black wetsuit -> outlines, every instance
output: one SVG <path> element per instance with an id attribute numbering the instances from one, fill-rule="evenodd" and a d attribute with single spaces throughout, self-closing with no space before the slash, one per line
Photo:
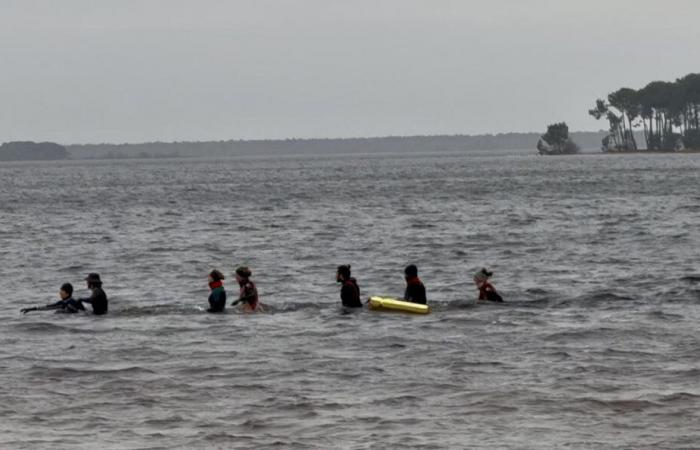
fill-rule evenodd
<path id="1" fill-rule="evenodd" d="M 80 302 L 76 300 L 71 297 L 67 299 L 61 300 L 59 301 L 41 308 L 42 309 L 50 310 L 55 309 L 57 313 L 76 313 L 81 311 L 85 311 L 84 306 Z"/>
<path id="2" fill-rule="evenodd" d="M 404 300 L 415 303 L 426 304 L 427 300 L 425 287 L 422 282 L 418 277 L 407 278 L 407 284 L 404 297 Z"/>
<path id="3" fill-rule="evenodd" d="M 92 295 L 88 298 L 78 300 L 79 302 L 88 303 L 92 305 L 94 315 L 102 315 L 108 313 L 108 300 L 106 295 L 104 291 L 99 287 L 92 287 Z"/>
<path id="4" fill-rule="evenodd" d="M 343 307 L 363 307 L 360 298 L 360 290 L 354 277 L 344 281 L 341 290 L 341 299 Z"/>
<path id="5" fill-rule="evenodd" d="M 211 307 L 206 311 L 211 312 L 223 312 L 225 308 L 226 300 L 226 293 L 222 285 L 211 290 L 208 300 Z"/>

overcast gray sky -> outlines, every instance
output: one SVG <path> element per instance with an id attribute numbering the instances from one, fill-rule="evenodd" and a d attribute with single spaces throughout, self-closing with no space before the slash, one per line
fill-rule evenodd
<path id="1" fill-rule="evenodd" d="M 700 0 L 252 0 L 248 1 L 180 0 L 0 0 L 0 141 L 27 139 L 72 143 L 273 138 L 495 133 L 513 131 L 543 131 L 548 123 L 566 120 L 573 130 L 593 130 L 607 127 L 586 115 L 596 98 L 625 85 L 638 88 L 655 79 L 672 80 L 691 72 L 700 72 Z"/>

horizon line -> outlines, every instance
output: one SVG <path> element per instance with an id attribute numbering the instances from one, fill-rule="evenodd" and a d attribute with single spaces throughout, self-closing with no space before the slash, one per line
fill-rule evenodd
<path id="1" fill-rule="evenodd" d="M 17 139 L 3 142 L 54 142 L 64 146 L 114 145 L 170 144 L 225 142 L 273 142 L 296 141 L 326 141 L 335 140 L 339 141 L 356 140 L 387 139 L 403 139 L 453 137 L 494 137 L 508 135 L 520 134 L 524 135 L 529 134 L 541 135 L 545 134 L 544 132 L 530 131 L 511 131 L 509 132 L 471 134 L 440 134 L 408 135 L 387 135 L 365 136 L 331 137 L 297 137 L 275 138 L 240 138 L 197 140 L 161 140 L 121 142 L 94 142 L 72 143 L 63 143 L 49 140 L 33 141 L 30 139 Z M 608 131 L 600 129 L 598 130 L 583 130 L 569 131 L 570 134 L 581 133 L 607 133 Z"/>

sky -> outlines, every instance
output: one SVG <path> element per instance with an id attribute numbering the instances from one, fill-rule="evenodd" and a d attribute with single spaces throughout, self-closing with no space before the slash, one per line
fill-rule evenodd
<path id="1" fill-rule="evenodd" d="M 700 0 L 677 0 L 240 0 L 0 0 L 0 142 L 15 140 L 53 141 L 65 144 L 78 143 L 259 139 L 460 134 L 544 131 L 549 123 L 566 121 L 571 130 L 596 130 L 608 127 L 587 115 L 596 100 L 623 86 L 639 88 L 654 80 L 672 80 L 700 70 Z"/>

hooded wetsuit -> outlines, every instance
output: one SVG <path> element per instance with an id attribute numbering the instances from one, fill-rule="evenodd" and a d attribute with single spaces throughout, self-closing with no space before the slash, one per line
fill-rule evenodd
<path id="1" fill-rule="evenodd" d="M 355 278 L 349 278 L 343 282 L 341 289 L 341 299 L 343 307 L 363 307 L 360 299 L 360 290 Z"/>
<path id="2" fill-rule="evenodd" d="M 417 277 L 408 277 L 406 280 L 407 285 L 405 291 L 404 300 L 415 303 L 422 304 L 426 304 L 427 301 L 426 296 L 426 291 L 424 286 L 421 280 Z"/>

